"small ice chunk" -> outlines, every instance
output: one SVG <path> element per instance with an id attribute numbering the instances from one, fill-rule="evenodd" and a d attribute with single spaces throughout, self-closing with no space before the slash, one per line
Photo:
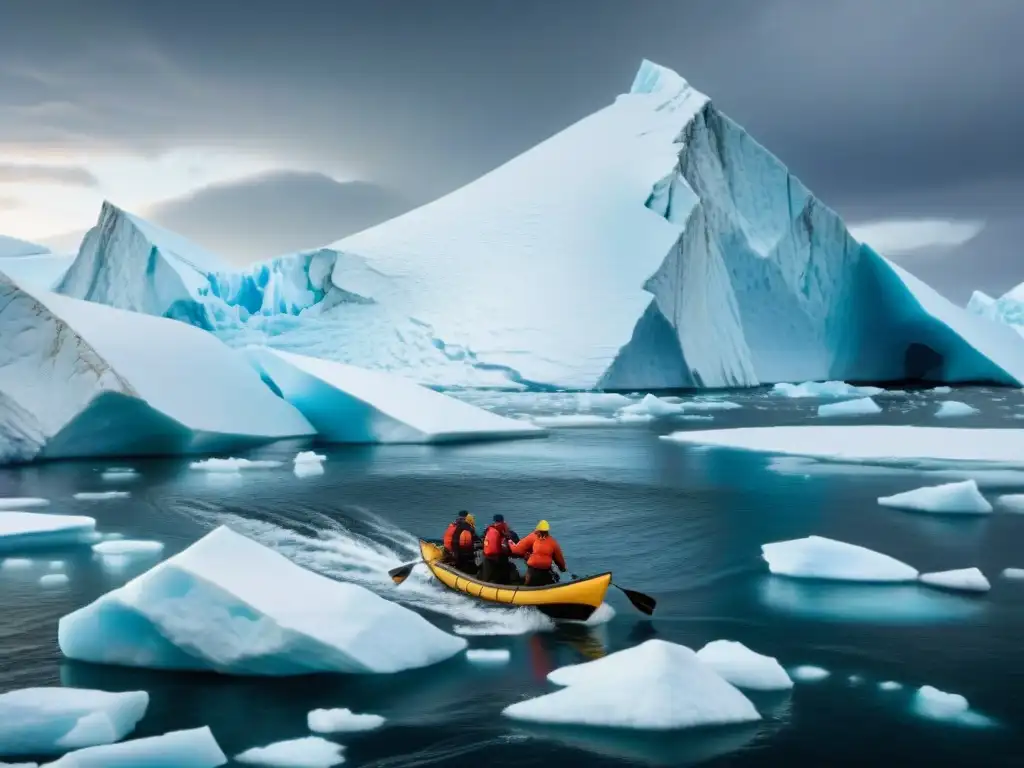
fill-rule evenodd
<path id="1" fill-rule="evenodd" d="M 787 383 L 779 383 L 774 385 L 771 391 L 771 395 L 793 398 L 837 398 L 858 396 L 871 397 L 884 393 L 882 388 L 868 386 L 864 387 L 857 387 L 842 381 L 809 382 L 797 384 Z"/>
<path id="2" fill-rule="evenodd" d="M 1024 579 L 1024 568 L 1019 568 L 1007 567 L 1000 573 L 1004 578 L 1013 579 Z"/>
<path id="3" fill-rule="evenodd" d="M 319 737 L 311 736 L 273 743 L 264 747 L 251 748 L 233 758 L 239 763 L 268 766 L 279 768 L 330 768 L 345 761 L 343 755 L 344 747 Z"/>
<path id="4" fill-rule="evenodd" d="M 757 653 L 738 642 L 726 640 L 719 640 L 708 643 L 697 654 L 698 658 L 710 667 L 728 682 L 740 688 L 763 691 L 788 689 L 793 687 L 793 681 L 775 658 Z"/>
<path id="5" fill-rule="evenodd" d="M 714 417 L 710 415 L 690 414 L 680 414 L 674 418 L 681 420 L 696 421 L 713 421 Z"/>
<path id="6" fill-rule="evenodd" d="M 69 753 L 55 762 L 48 764 L 47 768 L 146 768 L 216 768 L 228 762 L 208 726 L 189 730 L 182 730 L 151 737 L 131 740 L 120 743 L 86 748 Z"/>
<path id="7" fill-rule="evenodd" d="M 619 410 L 619 415 L 644 415 L 653 418 L 659 418 L 677 415 L 683 412 L 684 408 L 681 404 L 667 401 L 652 394 L 647 394 L 641 401 L 624 407 Z"/>
<path id="8" fill-rule="evenodd" d="M 558 428 L 595 427 L 616 425 L 616 420 L 610 417 L 591 414 L 561 414 L 563 415 L 539 416 L 533 418 L 532 422 L 539 426 Z"/>
<path id="9" fill-rule="evenodd" d="M 968 700 L 962 695 L 945 692 L 928 685 L 920 687 L 914 696 L 913 705 L 914 711 L 921 716 L 931 719 L 975 726 L 983 726 L 992 723 L 989 719 L 975 712 L 971 711 Z"/>
<path id="10" fill-rule="evenodd" d="M 939 572 L 927 573 L 920 575 L 920 581 L 929 585 L 947 589 L 956 590 L 982 592 L 989 591 L 991 586 L 984 574 L 977 568 L 968 568 Z"/>
<path id="11" fill-rule="evenodd" d="M 51 570 L 62 570 L 64 567 L 64 561 L 59 560 L 55 560 L 48 563 L 48 568 Z"/>
<path id="12" fill-rule="evenodd" d="M 791 670 L 790 674 L 793 680 L 805 683 L 812 683 L 821 681 L 829 677 L 831 673 L 827 670 L 823 668 L 811 665 L 801 665 Z"/>
<path id="13" fill-rule="evenodd" d="M 568 687 L 556 692 L 518 702 L 503 710 L 503 714 L 514 719 L 543 723 L 648 730 L 673 730 L 685 728 L 757 721 L 761 717 L 748 699 L 705 664 L 688 647 L 653 639 L 596 660 L 557 669 L 547 676 L 551 682 Z"/>
<path id="14" fill-rule="evenodd" d="M 296 477 L 301 478 L 320 476 L 326 473 L 322 464 L 318 462 L 302 462 L 294 464 L 293 473 Z"/>
<path id="15" fill-rule="evenodd" d="M 619 423 L 626 424 L 632 424 L 647 423 L 652 421 L 655 418 L 649 414 L 641 413 L 625 413 L 621 411 L 616 414 L 616 419 Z"/>
<path id="16" fill-rule="evenodd" d="M 61 586 L 67 584 L 69 581 L 69 577 L 65 574 L 47 574 L 40 577 L 39 582 L 42 586 Z"/>
<path id="17" fill-rule="evenodd" d="M 933 388 L 929 391 L 934 394 L 951 394 L 953 390 L 952 387 L 946 386 L 938 386 Z"/>
<path id="18" fill-rule="evenodd" d="M 163 551 L 164 547 L 163 542 L 138 540 L 112 539 L 95 544 L 91 547 L 94 553 L 105 556 L 138 555 L 157 554 Z"/>
<path id="19" fill-rule="evenodd" d="M 478 664 L 504 664 L 509 662 L 510 658 L 510 651 L 507 649 L 468 649 L 465 654 L 468 661 Z"/>
<path id="20" fill-rule="evenodd" d="M 740 409 L 743 407 L 739 404 L 734 402 L 722 400 L 693 400 L 685 401 L 682 405 L 686 411 L 720 411 Z"/>
<path id="21" fill-rule="evenodd" d="M 317 709 L 308 713 L 307 724 L 312 732 L 323 733 L 359 732 L 377 729 L 385 723 L 385 718 L 381 716 L 372 714 L 357 714 L 346 708 L 339 708 L 335 709 Z"/>
<path id="22" fill-rule="evenodd" d="M 902 689 L 902 684 L 898 682 L 894 681 L 886 681 L 879 683 L 878 688 L 883 691 L 893 691 Z"/>
<path id="23" fill-rule="evenodd" d="M 846 417 L 879 414 L 881 409 L 873 399 L 869 397 L 856 399 L 820 405 L 817 410 L 817 416 L 822 417 Z"/>
<path id="24" fill-rule="evenodd" d="M 210 458 L 205 460 L 195 461 L 190 464 L 190 469 L 208 472 L 218 472 L 231 473 L 243 470 L 276 468 L 282 466 L 282 462 L 271 460 L 250 460 L 242 458 Z"/>
<path id="25" fill-rule="evenodd" d="M 116 742 L 132 732 L 145 713 L 149 703 L 148 693 L 141 691 L 120 693 L 57 687 L 39 687 L 16 690 L 0 695 L 0 756 L 57 754 L 71 750 Z"/>
<path id="26" fill-rule="evenodd" d="M 0 510 L 21 510 L 46 506 L 50 504 L 49 500 L 43 498 L 31 497 L 10 497 L 8 498 L 0 498 Z"/>
<path id="27" fill-rule="evenodd" d="M 101 479 L 108 482 L 130 482 L 138 479 L 139 475 L 136 470 L 129 468 L 111 468 L 101 472 Z"/>
<path id="28" fill-rule="evenodd" d="M 293 464 L 312 463 L 318 464 L 325 461 L 327 457 L 324 455 L 318 454 L 313 451 L 304 451 L 297 453 L 293 460 Z"/>
<path id="29" fill-rule="evenodd" d="M 980 492 L 976 480 L 970 479 L 964 481 L 920 488 L 885 497 L 878 497 L 878 503 L 882 506 L 899 509 L 924 512 L 947 514 L 984 514 L 993 512 L 993 507 Z"/>
<path id="30" fill-rule="evenodd" d="M 935 415 L 939 418 L 961 417 L 976 414 L 981 411 L 965 403 L 958 401 L 943 401 L 940 405 Z"/>
<path id="31" fill-rule="evenodd" d="M 1008 511 L 1018 513 L 1024 513 L 1024 494 L 1006 494 L 998 497 L 997 502 L 999 506 L 1004 508 Z"/>
<path id="32" fill-rule="evenodd" d="M 107 491 L 103 492 L 79 492 L 74 494 L 73 498 L 77 500 L 90 501 L 94 501 L 118 499 L 126 498 L 130 497 L 130 492 L 126 491 Z"/>
<path id="33" fill-rule="evenodd" d="M 0 515 L 0 551 L 10 551 L 38 547 L 57 547 L 85 543 L 94 531 L 96 520 L 90 517 L 15 511 L 2 511 Z"/>
<path id="34" fill-rule="evenodd" d="M 802 578 L 857 581 L 862 582 L 896 582 L 915 581 L 919 575 L 917 570 L 899 560 L 863 547 L 816 536 L 810 536 L 805 538 L 762 545 L 762 554 L 773 574 Z"/>
<path id="35" fill-rule="evenodd" d="M 33 566 L 33 562 L 31 559 L 21 558 L 5 558 L 0 564 L 0 569 L 7 570 L 24 570 Z"/>

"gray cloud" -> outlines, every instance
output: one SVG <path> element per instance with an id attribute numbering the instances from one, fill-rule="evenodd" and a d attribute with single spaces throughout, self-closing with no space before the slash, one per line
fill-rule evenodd
<path id="1" fill-rule="evenodd" d="M 212 251 L 238 262 L 245 263 L 293 251 L 320 246 L 393 217 L 409 209 L 410 204 L 397 193 L 377 185 L 363 182 L 340 183 L 321 174 L 281 171 L 203 188 L 190 195 L 161 203 L 145 213 L 148 218 L 194 240 Z"/>
<path id="2" fill-rule="evenodd" d="M 76 147 L 96 152 L 114 149 L 153 153 L 188 143 L 277 153 L 298 165 L 372 180 L 418 203 L 467 182 L 613 99 L 628 87 L 640 58 L 648 57 L 678 70 L 789 165 L 819 196 L 845 216 L 859 219 L 910 215 L 996 218 L 1017 216 L 1022 197 L 999 197 L 997 188 L 1019 195 L 1024 179 L 1024 101 L 1024 48 L 1017 39 L 1024 24 L 1024 3 L 1007 0 L 829 0 L 646 0 L 642 5 L 616 0 L 521 0 L 515 3 L 443 0 L 415 4 L 406 0 L 305 0 L 300 14 L 272 0 L 252 0 L 243 7 L 186 0 L 174 3 L 56 0 L 46 4 L 8 4 L 0 30 L 0 147 Z"/>
<path id="3" fill-rule="evenodd" d="M 97 186 L 98 181 L 94 175 L 85 168 L 73 166 L 18 164 L 0 163 L 0 184 L 11 183 L 44 183 L 91 187 Z"/>

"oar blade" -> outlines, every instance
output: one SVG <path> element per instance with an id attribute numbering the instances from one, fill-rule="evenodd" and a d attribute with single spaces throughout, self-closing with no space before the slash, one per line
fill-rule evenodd
<path id="1" fill-rule="evenodd" d="M 401 585 L 410 575 L 416 563 L 411 563 L 389 570 L 388 574 L 392 580 L 397 585 Z"/>
<path id="2" fill-rule="evenodd" d="M 614 585 L 629 599 L 633 606 L 643 613 L 649 616 L 653 614 L 656 608 L 657 603 L 656 599 L 646 594 L 632 590 L 627 589 Z"/>

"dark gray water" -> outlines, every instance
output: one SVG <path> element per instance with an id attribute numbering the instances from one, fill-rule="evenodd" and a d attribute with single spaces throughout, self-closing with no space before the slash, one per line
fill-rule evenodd
<path id="1" fill-rule="evenodd" d="M 63 661 L 56 643 L 56 620 L 143 571 L 157 560 L 141 558 L 111 570 L 94 560 L 89 550 L 33 553 L 40 562 L 62 558 L 71 583 L 58 589 L 38 585 L 45 566 L 0 572 L 0 692 L 36 684 L 149 691 L 153 701 L 135 736 L 209 724 L 226 753 L 306 734 L 305 713 L 317 707 L 346 707 L 387 717 L 384 730 L 339 737 L 349 766 L 562 766 L 703 765 L 714 766 L 921 764 L 937 766 L 1019 766 L 1024 740 L 1024 582 L 999 578 L 1004 567 L 1024 567 L 1024 515 L 1001 512 L 966 520 L 900 512 L 877 506 L 876 497 L 946 480 L 916 472 L 829 465 L 685 446 L 657 439 L 672 430 L 821 422 L 813 400 L 794 401 L 748 393 L 728 395 L 742 409 L 713 412 L 714 419 L 554 430 L 546 440 L 460 446 L 330 449 L 323 476 L 297 479 L 289 467 L 251 471 L 232 481 L 190 470 L 185 460 L 129 461 L 141 474 L 136 481 L 113 485 L 99 477 L 108 464 L 65 463 L 0 471 L 0 496 L 42 496 L 53 500 L 49 511 L 94 515 L 101 530 L 166 542 L 168 557 L 224 522 L 322 573 L 355 581 L 415 608 L 446 629 L 469 633 L 471 647 L 508 648 L 512 660 L 505 666 L 477 667 L 460 657 L 427 670 L 390 676 L 266 680 L 109 668 Z M 554 689 L 544 679 L 551 669 L 628 647 L 653 636 L 698 648 L 713 639 L 736 639 L 790 667 L 810 663 L 831 670 L 831 678 L 816 684 L 798 684 L 791 694 L 753 698 L 765 720 L 752 728 L 692 732 L 668 738 L 571 729 L 527 728 L 499 716 L 503 706 Z M 489 610 L 442 591 L 421 574 L 396 589 L 384 572 L 409 556 L 414 535 L 437 536 L 456 509 L 471 508 L 482 521 L 501 511 L 522 533 L 542 517 L 550 520 L 575 573 L 613 569 L 617 583 L 658 597 L 657 618 L 648 621 L 618 595 L 608 596 L 616 614 L 604 625 L 546 628 L 533 617 Z M 925 571 L 979 566 L 994 584 L 980 597 L 910 586 L 863 586 L 797 581 L 770 576 L 759 554 L 762 543 L 817 534 L 877 549 Z M 843 422 L 1018 427 L 1024 396 L 1018 391 L 969 390 L 949 396 L 909 395 L 878 399 L 885 413 Z M 995 724 L 985 729 L 924 719 L 912 710 L 913 691 L 924 684 L 960 694 Z M 506 412 L 550 413 L 580 408 L 575 396 L 515 397 L 492 395 L 474 398 Z M 934 417 L 936 399 L 972 402 L 980 415 L 939 422 Z M 987 478 L 986 495 L 1024 491 L 1024 470 Z M 75 491 L 129 489 L 131 498 L 84 503 L 70 498 Z M 264 448 L 252 456 L 289 460 L 297 446 Z M 878 690 L 885 679 L 905 684 L 902 691 Z M 590 412 L 611 413 L 598 403 Z"/>

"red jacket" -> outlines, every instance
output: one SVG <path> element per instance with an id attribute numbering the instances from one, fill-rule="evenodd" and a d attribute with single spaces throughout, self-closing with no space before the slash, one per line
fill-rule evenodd
<path id="1" fill-rule="evenodd" d="M 483 542 L 483 553 L 485 557 L 495 557 L 508 554 L 508 548 L 509 544 L 508 535 L 509 528 L 506 522 L 490 524 L 485 531 Z"/>
<path id="2" fill-rule="evenodd" d="M 515 554 L 527 559 L 527 567 L 543 570 L 549 570 L 554 562 L 562 572 L 566 572 L 566 565 L 559 545 L 556 539 L 549 535 L 540 535 L 535 531 L 525 537 L 517 544 L 510 544 L 510 550 Z"/>

